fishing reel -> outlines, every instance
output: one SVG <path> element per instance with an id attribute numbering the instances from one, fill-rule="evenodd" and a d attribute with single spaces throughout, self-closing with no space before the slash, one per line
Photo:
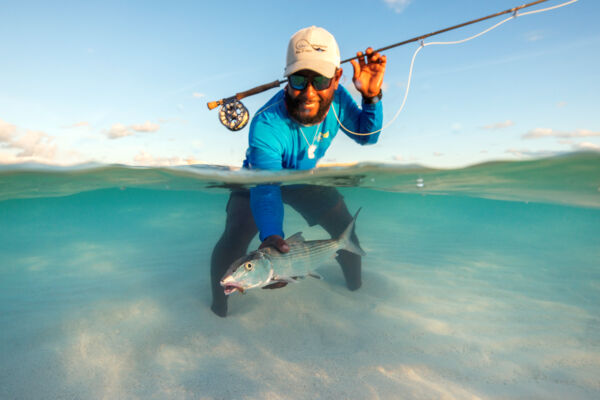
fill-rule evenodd
<path id="1" fill-rule="evenodd" d="M 240 130 L 246 126 L 249 120 L 249 113 L 245 106 L 240 101 L 241 99 L 254 94 L 260 93 L 264 91 L 278 86 L 286 81 L 284 80 L 280 81 L 276 80 L 276 81 L 256 87 L 247 91 L 238 93 L 234 96 L 215 101 L 209 102 L 207 104 L 208 109 L 211 110 L 219 106 L 221 106 L 219 110 L 219 118 L 222 124 L 230 130 L 232 131 L 236 131 Z"/>
<path id="2" fill-rule="evenodd" d="M 249 120 L 249 113 L 246 107 L 235 97 L 230 97 L 232 98 L 224 99 L 219 110 L 219 118 L 221 123 L 231 131 L 236 131 L 240 130 L 246 126 Z"/>

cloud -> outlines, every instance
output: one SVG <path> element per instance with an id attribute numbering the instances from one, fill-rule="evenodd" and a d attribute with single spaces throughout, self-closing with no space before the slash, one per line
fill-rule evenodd
<path id="1" fill-rule="evenodd" d="M 483 126 L 482 129 L 489 130 L 497 130 L 509 127 L 515 125 L 515 123 L 511 120 L 506 120 L 506 121 L 494 123 L 489 125 Z"/>
<path id="2" fill-rule="evenodd" d="M 160 126 L 149 121 L 147 121 L 142 124 L 136 124 L 128 126 L 124 126 L 123 124 L 119 123 L 114 124 L 105 134 L 111 139 L 117 139 L 133 135 L 137 132 L 141 132 L 145 133 L 150 132 L 155 132 L 159 130 Z"/>
<path id="3" fill-rule="evenodd" d="M 506 150 L 505 153 L 511 154 L 520 158 L 529 157 L 537 158 L 554 156 L 561 152 L 545 150 L 540 150 L 536 151 L 527 149 L 516 149 L 512 148 Z"/>
<path id="4" fill-rule="evenodd" d="M 132 129 L 137 132 L 153 132 L 157 131 L 160 127 L 158 124 L 154 124 L 149 121 L 147 121 L 142 124 L 132 125 L 131 128 Z"/>
<path id="5" fill-rule="evenodd" d="M 74 128 L 81 127 L 86 127 L 90 125 L 89 122 L 85 121 L 80 121 L 82 122 L 78 122 L 70 126 Z"/>
<path id="6" fill-rule="evenodd" d="M 107 136 L 111 139 L 115 139 L 133 135 L 135 133 L 123 125 L 119 123 L 117 123 L 112 126 L 107 133 Z"/>
<path id="7" fill-rule="evenodd" d="M 0 119 L 0 143 L 10 143 L 16 131 L 16 126 L 15 126 L 4 121 Z"/>
<path id="8" fill-rule="evenodd" d="M 189 165 L 198 164 L 202 162 L 190 156 L 185 158 L 177 157 L 156 157 L 152 155 L 147 152 L 142 150 L 134 158 L 134 162 L 139 165 L 148 166 L 162 166 L 185 165 Z"/>
<path id="9" fill-rule="evenodd" d="M 559 108 L 562 108 L 566 106 L 567 104 L 567 102 L 565 101 L 561 101 L 559 102 L 555 105 Z"/>
<path id="10" fill-rule="evenodd" d="M 205 94 L 196 92 L 194 92 L 193 95 L 193 97 L 198 98 L 204 98 L 205 96 Z"/>
<path id="11" fill-rule="evenodd" d="M 533 31 L 525 34 L 525 40 L 531 42 L 539 41 L 540 40 L 544 38 L 543 34 L 539 31 Z"/>
<path id="12" fill-rule="evenodd" d="M 445 155 L 444 154 L 439 152 L 435 152 L 432 154 L 436 157 L 440 157 Z"/>
<path id="13" fill-rule="evenodd" d="M 557 131 L 550 128 L 535 128 L 522 135 L 522 139 L 533 139 L 549 137 L 566 138 L 589 137 L 600 136 L 600 131 L 593 131 L 586 129 L 581 129 L 570 131 Z"/>
<path id="14" fill-rule="evenodd" d="M 26 130 L 23 134 L 16 126 L 0 120 L 0 146 L 12 151 L 9 153 L 0 154 L 0 162 L 13 162 L 34 161 L 47 162 L 55 159 L 57 152 L 57 145 L 54 138 L 41 131 Z"/>
<path id="15" fill-rule="evenodd" d="M 47 159 L 51 160 L 55 158 L 57 147 L 56 143 L 54 142 L 54 138 L 40 131 L 28 131 L 25 134 L 20 136 L 12 142 L 12 147 L 20 150 L 16 157 L 29 157 Z"/>
<path id="16" fill-rule="evenodd" d="M 600 151 L 600 145 L 598 144 L 593 143 L 589 142 L 580 142 L 582 143 L 577 143 L 573 145 L 573 149 L 576 150 L 596 151 Z"/>
<path id="17" fill-rule="evenodd" d="M 385 3 L 395 11 L 395 12 L 400 13 L 413 1 L 411 0 L 384 0 Z"/>

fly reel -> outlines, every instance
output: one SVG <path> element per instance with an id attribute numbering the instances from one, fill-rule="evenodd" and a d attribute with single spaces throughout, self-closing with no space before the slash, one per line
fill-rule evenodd
<path id="1" fill-rule="evenodd" d="M 236 131 L 240 130 L 246 126 L 249 120 L 249 113 L 246 107 L 236 98 L 232 97 L 224 100 L 219 110 L 219 118 L 222 124 L 230 130 L 232 131 Z"/>

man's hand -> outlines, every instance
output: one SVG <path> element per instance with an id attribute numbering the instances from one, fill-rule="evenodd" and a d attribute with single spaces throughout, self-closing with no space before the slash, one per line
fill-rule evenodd
<path id="1" fill-rule="evenodd" d="M 368 98 L 375 97 L 380 93 L 386 66 L 387 58 L 374 51 L 370 46 L 366 51 L 366 61 L 362 52 L 357 52 L 358 60 L 350 60 L 354 70 L 353 82 L 357 90 L 361 93 L 363 97 Z"/>
<path id="2" fill-rule="evenodd" d="M 289 247 L 285 240 L 280 236 L 278 235 L 271 235 L 264 240 L 259 247 L 259 249 L 261 249 L 267 247 L 273 247 L 282 253 L 286 253 L 289 252 Z"/>

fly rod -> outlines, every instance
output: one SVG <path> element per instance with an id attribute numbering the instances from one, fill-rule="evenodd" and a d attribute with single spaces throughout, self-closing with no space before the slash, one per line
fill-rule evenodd
<path id="1" fill-rule="evenodd" d="M 237 93 L 233 96 L 216 101 L 208 102 L 207 104 L 209 111 L 221 105 L 219 112 L 219 117 L 222 124 L 230 130 L 235 131 L 242 129 L 249 122 L 249 113 L 246 107 L 242 104 L 240 100 L 246 97 L 260 93 L 279 86 L 288 80 L 275 80 L 275 81 L 261 85 L 245 91 Z M 502 15 L 512 13 L 516 16 L 516 14 L 519 10 L 539 4 L 549 0 L 538 0 L 486 16 L 423 35 L 377 49 L 373 52 L 380 52 L 411 43 L 424 40 L 429 37 L 441 34 L 456 29 L 480 22 Z M 356 56 L 340 61 L 341 65 L 342 64 L 361 57 L 362 56 Z"/>

